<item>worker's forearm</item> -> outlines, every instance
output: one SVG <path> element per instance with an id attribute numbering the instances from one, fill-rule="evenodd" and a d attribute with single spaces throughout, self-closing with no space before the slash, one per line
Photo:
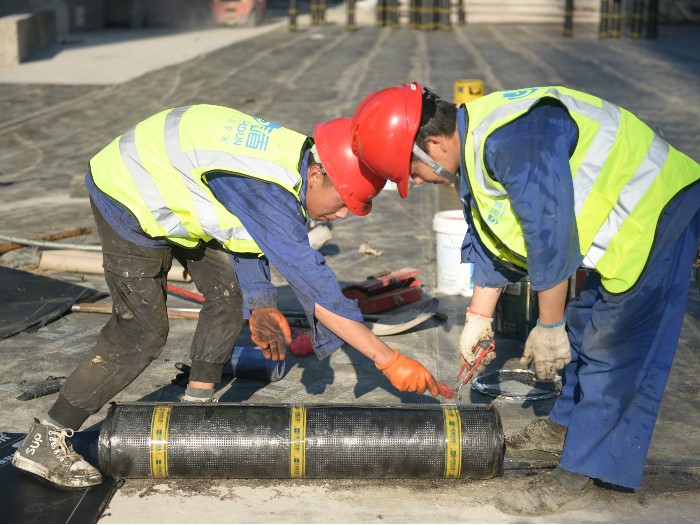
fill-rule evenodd
<path id="1" fill-rule="evenodd" d="M 485 317 L 493 317 L 495 308 L 503 288 L 489 288 L 477 286 L 475 284 L 473 295 L 469 307 L 471 311 Z"/>
<path id="2" fill-rule="evenodd" d="M 565 280 L 550 289 L 539 291 L 538 295 L 539 320 L 544 324 L 556 324 L 563 320 L 568 289 L 568 280 Z"/>
<path id="3" fill-rule="evenodd" d="M 315 316 L 319 321 L 336 335 L 378 365 L 382 365 L 388 361 L 393 355 L 393 351 L 383 342 L 378 337 L 374 335 L 368 327 L 361 323 L 340 316 L 315 303 Z"/>

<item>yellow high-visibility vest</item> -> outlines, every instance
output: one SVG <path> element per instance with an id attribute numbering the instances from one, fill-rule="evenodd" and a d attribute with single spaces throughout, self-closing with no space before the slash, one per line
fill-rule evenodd
<path id="1" fill-rule="evenodd" d="M 308 137 L 264 120 L 230 108 L 210 105 L 194 105 L 166 110 L 148 118 L 116 139 L 91 159 L 90 168 L 96 186 L 104 193 L 130 210 L 145 233 L 154 238 L 165 238 L 178 245 L 189 247 L 214 239 L 230 251 L 261 254 L 261 250 L 249 235 L 238 218 L 230 212 L 216 199 L 207 185 L 206 176 L 212 172 L 227 172 L 279 185 L 300 200 L 302 181 L 300 168 L 304 153 L 313 143 Z"/>
<path id="2" fill-rule="evenodd" d="M 475 229 L 489 251 L 505 263 L 526 269 L 527 249 L 521 226 L 511 207 L 507 192 L 487 171 L 484 154 L 486 141 L 491 134 L 529 111 L 536 103 L 545 98 L 558 99 L 568 111 L 578 127 L 578 141 L 570 160 L 574 191 L 574 204 L 581 253 L 584 257 L 584 266 L 600 272 L 604 287 L 611 293 L 624 293 L 635 284 L 644 269 L 652 249 L 657 226 L 663 211 L 669 202 L 682 191 L 700 180 L 700 165 L 668 144 L 630 112 L 594 96 L 560 86 L 550 86 L 492 93 L 461 106 L 468 112 L 468 128 L 464 142 L 464 167 L 476 206 L 472 213 Z"/>

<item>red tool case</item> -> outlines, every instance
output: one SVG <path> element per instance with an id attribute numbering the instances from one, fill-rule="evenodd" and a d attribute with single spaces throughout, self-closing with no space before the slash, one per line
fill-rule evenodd
<path id="1" fill-rule="evenodd" d="M 370 277 L 365 281 L 344 287 L 341 292 L 348 298 L 357 300 L 359 308 L 363 314 L 376 313 L 394 308 L 420 300 L 422 296 L 421 282 L 416 277 L 421 271 L 416 268 L 403 268 L 388 274 L 376 277 Z"/>

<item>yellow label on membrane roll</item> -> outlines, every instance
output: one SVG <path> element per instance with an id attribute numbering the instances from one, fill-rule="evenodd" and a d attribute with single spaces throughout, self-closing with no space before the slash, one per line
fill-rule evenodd
<path id="1" fill-rule="evenodd" d="M 445 465 L 444 478 L 459 478 L 461 471 L 462 447 L 461 439 L 462 434 L 460 413 L 456 406 L 443 406 L 444 418 L 445 448 Z"/>
<path id="2" fill-rule="evenodd" d="M 306 423 L 306 408 L 302 406 L 292 406 L 290 414 L 290 474 L 291 478 L 305 478 L 305 445 Z"/>
<path id="3" fill-rule="evenodd" d="M 168 456 L 167 452 L 170 414 L 172 406 L 156 406 L 153 411 L 149 444 L 150 452 L 150 469 L 152 478 L 168 478 Z"/>

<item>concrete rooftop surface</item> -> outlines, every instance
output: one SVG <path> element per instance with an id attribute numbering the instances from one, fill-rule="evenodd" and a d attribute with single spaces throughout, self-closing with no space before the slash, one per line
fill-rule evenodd
<path id="1" fill-rule="evenodd" d="M 457 25 L 449 32 L 375 27 L 370 10 L 358 12 L 358 31 L 345 31 L 343 7 L 330 9 L 325 26 L 311 26 L 308 17 L 300 17 L 298 30 L 290 33 L 285 19 L 277 17 L 257 28 L 216 28 L 193 31 L 158 30 L 106 31 L 74 36 L 33 60 L 0 72 L 0 234 L 27 239 L 94 224 L 88 199 L 79 183 L 91 157 L 106 144 L 141 120 L 166 108 L 201 103 L 228 105 L 310 135 L 317 122 L 350 115 L 367 93 L 396 84 L 419 81 L 450 100 L 457 79 L 482 79 L 489 91 L 545 85 L 563 85 L 593 93 L 632 111 L 664 136 L 671 145 L 700 161 L 700 25 L 662 25 L 656 40 L 598 39 L 596 26 L 576 25 L 573 38 L 563 37 L 561 25 Z M 595 487 L 592 500 L 582 508 L 545 516 L 509 516 L 494 507 L 495 494 L 517 490 L 532 474 L 554 466 L 556 458 L 538 455 L 525 458 L 506 454 L 503 476 L 487 480 L 242 480 L 126 479 L 98 521 L 102 523 L 524 523 L 539 522 L 694 523 L 700 517 L 700 296 L 692 284 L 678 349 L 649 452 L 643 486 L 632 494 Z M 331 241 L 321 251 L 343 284 L 406 267 L 419 267 L 424 298 L 437 298 L 444 319 L 432 318 L 405 333 L 383 337 L 388 344 L 421 361 L 439 380 L 450 383 L 458 366 L 455 350 L 469 299 L 437 291 L 436 236 L 431 223 L 436 212 L 461 207 L 453 188 L 414 184 L 405 200 L 389 188 L 377 196 L 372 214 L 333 222 Z M 58 394 L 23 402 L 16 399 L 22 384 L 68 375 L 96 341 L 107 315 L 72 312 L 34 332 L 24 332 L 0 341 L 0 432 L 27 432 L 34 417 L 44 414 Z M 441 402 L 428 397 L 400 393 L 357 351 L 346 346 L 326 360 L 290 356 L 284 379 L 271 383 L 229 378 L 217 387 L 221 402 L 385 404 Z M 172 318 L 165 352 L 114 401 L 176 401 L 184 389 L 171 383 L 177 361 L 188 362 L 195 321 Z M 554 400 L 519 402 L 491 398 L 471 390 L 467 402 L 495 404 L 507 434 L 548 413 Z M 37 267 L 43 249 L 29 247 L 0 254 L 0 265 L 50 275 Z M 488 370 L 514 368 L 523 350 L 521 342 L 497 337 L 497 357 Z M 102 275 L 59 272 L 55 277 L 106 292 Z M 273 272 L 283 308 L 296 309 L 296 302 L 283 279 Z M 89 418 L 82 430 L 98 430 L 108 407 Z M 63 241 L 98 245 L 95 232 Z M 357 251 L 363 241 L 383 252 L 378 257 Z M 183 299 L 169 297 L 169 306 L 193 306 Z M 244 329 L 240 345 L 251 345 Z M 195 292 L 190 283 L 173 283 Z"/>

